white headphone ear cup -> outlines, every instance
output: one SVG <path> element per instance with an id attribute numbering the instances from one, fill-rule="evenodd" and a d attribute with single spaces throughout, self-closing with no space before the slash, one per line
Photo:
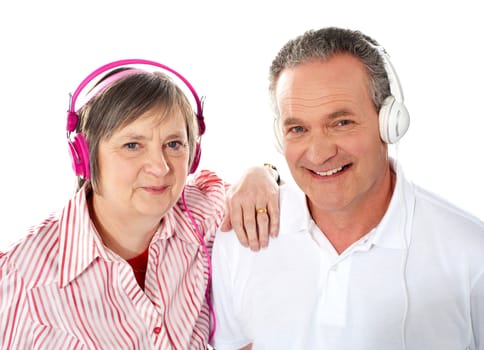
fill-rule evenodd
<path id="1" fill-rule="evenodd" d="M 409 128 L 410 120 L 409 114 L 404 104 L 397 101 L 393 96 L 390 96 L 385 99 L 379 112 L 379 122 L 380 136 L 383 141 L 389 144 L 397 143 L 402 138 Z"/>
<path id="2" fill-rule="evenodd" d="M 282 139 L 283 141 L 282 129 L 280 125 L 280 119 L 278 118 L 274 118 L 273 124 L 274 138 L 274 143 L 276 148 L 279 153 L 283 154 L 283 144 Z"/>

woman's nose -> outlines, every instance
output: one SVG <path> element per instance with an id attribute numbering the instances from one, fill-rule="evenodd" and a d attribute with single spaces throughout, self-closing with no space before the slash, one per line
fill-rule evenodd
<path id="1" fill-rule="evenodd" d="M 146 170 L 156 176 L 162 176 L 169 172 L 170 168 L 169 164 L 161 148 L 156 147 L 150 150 L 147 157 L 145 166 Z"/>

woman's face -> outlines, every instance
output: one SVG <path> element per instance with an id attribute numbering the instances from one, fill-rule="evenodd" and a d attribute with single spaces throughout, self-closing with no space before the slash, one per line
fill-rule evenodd
<path id="1" fill-rule="evenodd" d="M 142 218 L 159 220 L 176 202 L 180 196 L 183 189 L 188 172 L 189 151 L 186 124 L 181 113 L 177 110 L 159 123 L 159 115 L 162 111 L 156 109 L 146 113 L 130 124 L 116 131 L 109 139 L 101 140 L 98 151 L 99 179 L 97 188 L 93 196 L 96 206 L 97 215 L 102 217 L 109 213 L 111 217 L 110 220 L 118 218 L 122 221 Z"/>

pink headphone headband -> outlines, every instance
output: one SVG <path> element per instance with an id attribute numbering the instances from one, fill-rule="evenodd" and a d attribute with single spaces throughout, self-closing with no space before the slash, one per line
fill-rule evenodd
<path id="1" fill-rule="evenodd" d="M 116 81 L 127 76 L 139 73 L 142 74 L 146 74 L 146 71 L 138 69 L 126 69 L 111 75 L 100 82 L 93 88 L 89 92 L 86 96 L 82 104 L 76 108 L 76 113 L 86 104 L 93 98 Z"/>
<path id="2" fill-rule="evenodd" d="M 181 74 L 169 67 L 158 62 L 142 59 L 126 59 L 116 61 L 106 64 L 95 70 L 87 76 L 70 96 L 69 107 L 67 114 L 67 125 L 66 125 L 68 144 L 72 162 L 73 169 L 77 175 L 87 179 L 91 177 L 88 145 L 85 136 L 81 133 L 75 133 L 79 119 L 76 112 L 80 107 L 76 109 L 76 102 L 81 92 L 85 89 L 88 84 L 103 73 L 116 68 L 131 65 L 146 65 L 160 68 L 173 74 L 185 84 L 195 99 L 196 107 L 196 115 L 198 127 L 198 139 L 196 146 L 191 168 L 190 173 L 194 173 L 199 164 L 201 152 L 200 138 L 204 133 L 206 128 L 203 115 L 203 105 L 198 95 L 192 85 Z M 143 73 L 149 73 L 143 70 L 134 68 L 120 71 L 106 78 L 92 89 L 87 95 L 83 105 L 117 80 L 129 75 Z"/>
<path id="3" fill-rule="evenodd" d="M 203 108 L 201 100 L 191 83 L 182 75 L 173 69 L 163 64 L 154 61 L 142 59 L 125 59 L 121 60 L 115 61 L 104 65 L 95 70 L 84 79 L 76 89 L 70 98 L 69 108 L 68 112 L 76 112 L 76 102 L 79 95 L 89 83 L 103 73 L 116 68 L 128 65 L 146 65 L 160 68 L 173 74 L 179 78 L 187 87 L 193 95 L 196 105 L 196 113 L 199 126 L 199 136 L 203 135 L 205 131 L 205 125 L 203 115 Z M 122 78 L 116 74 L 115 77 L 113 75 L 111 80 L 108 78 L 100 84 L 89 94 L 91 98 L 94 96 L 115 80 Z M 125 73 L 126 75 L 142 71 L 140 70 L 132 70 L 128 73 Z M 70 130 L 68 125 L 68 130 Z"/>

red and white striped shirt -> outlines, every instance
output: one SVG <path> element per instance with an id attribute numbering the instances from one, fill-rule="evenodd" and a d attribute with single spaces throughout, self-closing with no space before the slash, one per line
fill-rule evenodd
<path id="1" fill-rule="evenodd" d="M 124 260 L 104 246 L 89 217 L 85 191 L 81 189 L 60 213 L 51 216 L 9 251 L 0 256 L 0 349 L 11 349 L 206 349 L 209 331 L 209 312 L 205 297 L 208 278 L 208 260 L 180 200 L 164 217 L 163 223 L 151 241 L 144 292 L 139 286 L 130 265 Z M 185 197 L 188 208 L 198 224 L 210 253 L 215 232 L 223 216 L 225 192 L 225 185 L 214 173 L 203 171 L 190 180 L 185 189 Z"/>

